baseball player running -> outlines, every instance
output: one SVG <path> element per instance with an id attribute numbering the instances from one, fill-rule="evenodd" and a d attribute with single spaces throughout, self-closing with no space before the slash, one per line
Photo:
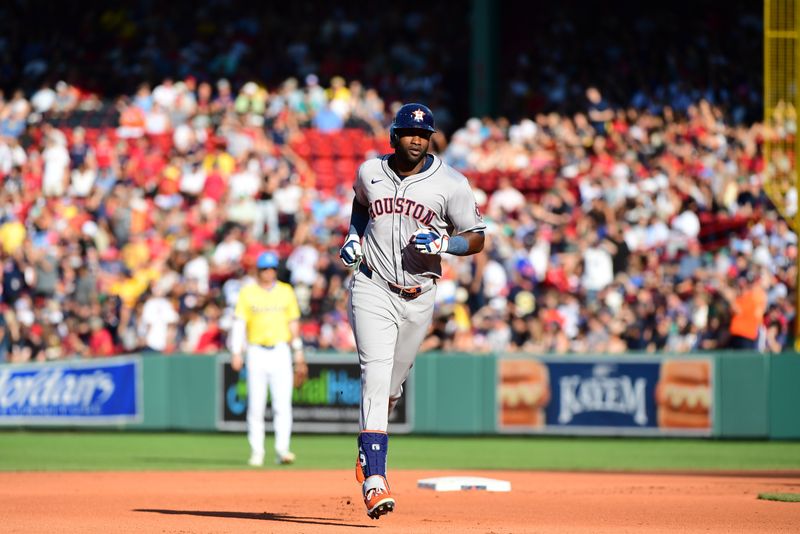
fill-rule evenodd
<path id="1" fill-rule="evenodd" d="M 432 320 L 437 279 L 441 276 L 441 255 L 446 253 L 463 256 L 477 253 L 483 249 L 485 227 L 467 179 L 436 156 L 427 153 L 431 135 L 436 129 L 431 109 L 421 104 L 405 104 L 398 110 L 390 129 L 390 141 L 395 153 L 368 160 L 360 166 L 354 186 L 355 193 L 349 231 L 339 254 L 344 264 L 356 269 L 351 282 L 349 317 L 355 336 L 361 368 L 361 406 L 356 477 L 361 484 L 368 515 L 374 520 L 394 510 L 395 504 L 386 478 L 389 414 L 401 396 L 402 387 Z"/>
<path id="2" fill-rule="evenodd" d="M 265 452 L 265 411 L 269 387 L 272 393 L 272 404 L 274 420 L 276 464 L 289 464 L 295 461 L 295 456 L 290 450 L 290 443 L 292 420 L 292 396 L 295 373 L 308 374 L 299 333 L 299 310 L 294 290 L 290 285 L 277 280 L 278 256 L 272 252 L 262 252 L 255 263 L 258 270 L 257 283 L 247 284 L 240 290 L 235 310 L 235 320 L 232 332 L 232 356 L 231 365 L 234 371 L 239 371 L 243 364 L 242 354 L 246 343 L 248 403 L 247 419 L 248 439 L 251 449 L 250 466 L 259 466 L 263 464 Z"/>

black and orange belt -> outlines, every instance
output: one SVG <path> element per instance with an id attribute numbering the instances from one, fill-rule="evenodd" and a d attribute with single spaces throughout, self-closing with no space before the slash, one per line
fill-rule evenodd
<path id="1" fill-rule="evenodd" d="M 379 276 L 375 276 L 383 282 L 384 282 L 389 290 L 403 298 L 410 300 L 415 299 L 430 289 L 423 286 L 400 286 L 384 280 Z M 368 267 L 364 261 L 362 261 L 359 266 L 359 271 L 370 279 L 373 279 L 374 272 Z"/>

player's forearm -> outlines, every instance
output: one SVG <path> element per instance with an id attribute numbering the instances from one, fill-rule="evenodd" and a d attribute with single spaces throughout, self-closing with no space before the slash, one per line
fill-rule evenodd
<path id="1" fill-rule="evenodd" d="M 244 320 L 236 317 L 232 326 L 231 335 L 231 351 L 233 355 L 238 356 L 242 355 L 246 341 L 246 324 Z"/>
<path id="2" fill-rule="evenodd" d="M 300 333 L 300 324 L 298 320 L 289 321 L 288 325 L 291 337 L 290 341 L 294 341 L 295 339 L 302 340 Z"/>
<path id="3" fill-rule="evenodd" d="M 294 320 L 289 322 L 288 326 L 292 337 L 290 344 L 293 354 L 293 359 L 296 363 L 304 361 L 303 346 L 300 330 L 300 324 L 298 320 Z"/>
<path id="4" fill-rule="evenodd" d="M 352 208 L 349 231 L 350 236 L 354 234 L 363 237 L 365 231 L 369 221 L 369 217 L 368 208 L 359 202 L 354 197 Z"/>
<path id="5" fill-rule="evenodd" d="M 447 250 L 448 253 L 460 256 L 465 256 L 475 254 L 482 251 L 485 240 L 485 236 L 483 232 L 464 232 L 450 238 Z"/>

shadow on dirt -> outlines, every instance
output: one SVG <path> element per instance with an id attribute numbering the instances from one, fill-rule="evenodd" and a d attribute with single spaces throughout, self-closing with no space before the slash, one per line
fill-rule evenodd
<path id="1" fill-rule="evenodd" d="M 134 512 L 156 513 L 168 515 L 186 515 L 204 517 L 212 517 L 244 519 L 296 523 L 316 525 L 338 526 L 356 528 L 375 528 L 374 526 L 357 524 L 351 524 L 339 522 L 335 519 L 329 518 L 296 516 L 288 514 L 274 513 L 265 512 L 261 513 L 247 512 L 225 511 L 185 510 L 155 509 L 133 509 Z"/>

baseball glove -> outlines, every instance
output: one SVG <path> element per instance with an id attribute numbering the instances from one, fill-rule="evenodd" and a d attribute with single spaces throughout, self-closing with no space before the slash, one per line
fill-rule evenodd
<path id="1" fill-rule="evenodd" d="M 308 368 L 307 363 L 304 362 L 300 363 L 295 363 L 293 372 L 294 378 L 294 384 L 293 384 L 295 388 L 300 387 L 305 383 L 308 377 Z"/>

